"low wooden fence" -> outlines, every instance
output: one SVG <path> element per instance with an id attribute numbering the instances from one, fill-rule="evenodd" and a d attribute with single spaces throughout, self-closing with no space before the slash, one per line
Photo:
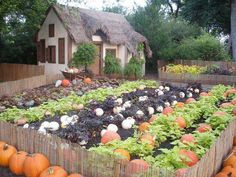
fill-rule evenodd
<path id="1" fill-rule="evenodd" d="M 32 129 L 25 129 L 6 122 L 0 122 L 0 140 L 16 146 L 18 150 L 22 150 L 30 153 L 34 153 L 36 152 L 45 154 L 49 159 L 52 165 L 59 165 L 66 169 L 69 172 L 77 172 L 82 173 L 84 177 L 130 177 L 133 175 L 127 174 L 126 165 L 127 162 L 114 158 L 105 154 L 103 155 L 99 155 L 93 152 L 90 152 L 82 148 L 77 144 L 71 143 L 54 135 L 43 135 Z M 221 167 L 222 162 L 232 147 L 233 138 L 236 134 L 236 119 L 234 119 L 217 139 L 217 140 L 197 164 L 193 167 L 189 168 L 185 177 L 213 177 Z M 151 168 L 147 171 L 133 176 L 140 177 L 172 177 L 175 175 L 169 171 L 164 169 Z"/>
<path id="2" fill-rule="evenodd" d="M 0 81 L 12 81 L 27 78 L 35 76 L 44 75 L 45 71 L 44 66 L 33 65 L 21 64 L 12 64 L 2 63 L 4 64 L 0 64 Z"/>
<path id="3" fill-rule="evenodd" d="M 53 83 L 58 79 L 62 79 L 63 77 L 63 76 L 59 74 L 57 75 L 41 75 L 28 78 L 17 80 L 16 81 L 12 81 L 4 82 L 0 83 L 0 96 L 5 95 L 11 95 L 18 92 L 22 91 L 26 89 L 31 89 L 45 85 Z"/>

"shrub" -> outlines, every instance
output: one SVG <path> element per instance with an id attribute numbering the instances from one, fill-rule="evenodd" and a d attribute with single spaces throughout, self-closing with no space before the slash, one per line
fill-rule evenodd
<path id="1" fill-rule="evenodd" d="M 184 40 L 183 41 L 179 47 L 177 47 L 175 52 L 178 59 L 183 59 L 202 60 L 229 60 L 230 58 L 224 47 L 220 42 L 219 40 L 212 36 L 208 34 L 204 34 L 195 39 L 196 38 L 191 38 Z"/>
<path id="2" fill-rule="evenodd" d="M 79 45 L 76 52 L 75 52 L 73 57 L 72 60 L 72 65 L 77 66 L 75 67 L 83 66 L 85 67 L 85 71 L 87 71 L 87 66 L 91 65 L 93 63 L 96 56 L 97 50 L 95 45 L 91 43 L 86 43 Z"/>
<path id="3" fill-rule="evenodd" d="M 144 60 L 140 60 L 142 59 L 132 57 L 127 65 L 125 66 L 124 73 L 125 76 L 135 76 L 136 78 L 140 78 L 142 75 L 142 65 L 144 64 Z"/>
<path id="4" fill-rule="evenodd" d="M 105 58 L 105 62 L 104 73 L 107 74 L 120 74 L 121 72 L 121 70 L 120 59 L 114 57 L 112 54 L 108 53 Z"/>

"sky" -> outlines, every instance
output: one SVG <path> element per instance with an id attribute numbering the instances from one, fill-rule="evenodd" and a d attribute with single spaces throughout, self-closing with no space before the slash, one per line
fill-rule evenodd
<path id="1" fill-rule="evenodd" d="M 119 0 L 119 2 L 116 1 L 118 0 L 84 0 L 84 3 L 78 3 L 78 0 L 60 0 L 56 0 L 59 2 L 57 3 L 65 4 L 69 1 L 69 5 L 72 6 L 78 6 L 82 8 L 92 9 L 103 10 L 101 9 L 105 6 L 109 6 L 121 5 L 125 7 L 130 11 L 135 7 L 138 6 L 142 6 L 143 8 L 146 4 L 146 0 Z"/>

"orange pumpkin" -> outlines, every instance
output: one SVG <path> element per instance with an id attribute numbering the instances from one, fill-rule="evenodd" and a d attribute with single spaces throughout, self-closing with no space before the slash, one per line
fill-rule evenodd
<path id="1" fill-rule="evenodd" d="M 85 78 L 84 81 L 84 83 L 89 84 L 93 83 L 92 82 L 91 78 Z"/>
<path id="2" fill-rule="evenodd" d="M 40 174 L 46 169 L 50 166 L 49 160 L 43 154 L 37 153 L 35 154 L 28 154 L 24 162 L 23 167 L 23 171 L 25 176 L 28 177 L 39 177 Z"/>
<path id="3" fill-rule="evenodd" d="M 154 122 L 157 118 L 157 116 L 156 115 L 152 115 L 152 116 L 149 120 L 149 122 L 150 124 Z"/>
<path id="4" fill-rule="evenodd" d="M 130 155 L 128 151 L 123 149 L 117 149 L 113 152 L 116 153 L 122 156 L 129 161 L 130 161 Z"/>
<path id="5" fill-rule="evenodd" d="M 144 138 L 139 139 L 141 140 L 141 142 L 147 143 L 150 148 L 154 148 L 155 144 L 155 141 L 150 139 Z"/>
<path id="6" fill-rule="evenodd" d="M 185 104 L 182 102 L 177 102 L 176 107 L 181 108 L 183 108 Z"/>
<path id="7" fill-rule="evenodd" d="M 232 104 L 228 102 L 227 103 L 223 103 L 219 106 L 222 108 L 224 108 L 232 106 Z"/>
<path id="8" fill-rule="evenodd" d="M 209 96 L 208 93 L 204 92 L 202 92 L 201 91 L 200 96 Z"/>
<path id="9" fill-rule="evenodd" d="M 120 140 L 121 138 L 119 134 L 115 132 L 111 131 L 107 131 L 103 136 L 101 139 L 101 143 L 104 144 L 105 144 L 114 140 Z"/>
<path id="10" fill-rule="evenodd" d="M 230 166 L 232 166 L 235 162 L 236 164 L 236 156 L 232 154 L 227 158 L 225 159 L 223 163 L 223 167 Z"/>
<path id="11" fill-rule="evenodd" d="M 184 163 L 188 166 L 190 167 L 196 164 L 198 161 L 199 160 L 195 152 L 188 150 L 183 149 L 181 150 L 180 151 L 180 155 L 185 157 L 183 158 L 181 158 L 183 163 Z"/>
<path id="12" fill-rule="evenodd" d="M 16 148 L 10 145 L 6 144 L 0 147 L 0 166 L 7 167 L 9 166 L 9 160 L 11 156 L 17 152 Z"/>
<path id="13" fill-rule="evenodd" d="M 236 105 L 236 98 L 232 100 L 231 103 L 231 104 Z"/>
<path id="14" fill-rule="evenodd" d="M 185 101 L 186 103 L 187 104 L 197 101 L 193 98 L 189 98 Z"/>
<path id="15" fill-rule="evenodd" d="M 186 122 L 184 118 L 180 117 L 179 117 L 175 119 L 175 123 L 181 128 L 182 128 L 182 129 L 186 127 Z"/>
<path id="16" fill-rule="evenodd" d="M 173 113 L 174 110 L 170 107 L 166 107 L 166 109 L 165 107 L 162 113 L 165 115 L 168 115 L 172 113 Z"/>
<path id="17" fill-rule="evenodd" d="M 226 113 L 222 111 L 218 111 L 213 114 L 215 116 L 225 116 L 226 114 Z"/>
<path id="18" fill-rule="evenodd" d="M 150 133 L 146 133 L 142 135 L 140 139 L 146 139 L 152 141 L 156 140 L 155 139 Z"/>
<path id="19" fill-rule="evenodd" d="M 227 166 L 225 167 L 220 171 L 225 172 L 230 171 L 232 167 L 231 166 Z"/>
<path id="20" fill-rule="evenodd" d="M 222 173 L 224 173 L 228 176 L 230 176 L 235 177 L 236 175 L 236 169 L 235 169 L 231 167 L 227 167 L 229 166 L 225 167 L 224 168 L 222 171 Z"/>
<path id="21" fill-rule="evenodd" d="M 146 122 L 144 122 L 140 124 L 139 127 L 139 131 L 144 132 L 148 130 L 150 125 L 150 123 Z"/>
<path id="22" fill-rule="evenodd" d="M 184 144 L 194 143 L 195 139 L 192 134 L 186 134 L 182 136 L 180 141 Z"/>
<path id="23" fill-rule="evenodd" d="M 78 174 L 73 173 L 75 174 L 71 174 L 67 177 L 84 177 L 82 175 Z"/>
<path id="24" fill-rule="evenodd" d="M 196 130 L 201 133 L 208 132 L 206 131 L 211 131 L 212 129 L 210 125 L 206 124 L 200 124 L 200 125 Z"/>
<path id="25" fill-rule="evenodd" d="M 217 173 L 215 177 L 228 177 L 228 175 L 227 174 L 223 172 L 218 172 L 220 173 Z"/>
<path id="26" fill-rule="evenodd" d="M 70 83 L 70 81 L 66 79 L 63 79 L 62 82 L 61 86 L 62 85 L 64 87 L 68 87 Z"/>
<path id="27" fill-rule="evenodd" d="M 67 177 L 68 174 L 67 173 L 64 169 L 58 166 L 54 166 L 50 167 L 46 169 L 41 173 L 39 177 Z"/>
<path id="28" fill-rule="evenodd" d="M 226 97 L 231 94 L 236 94 L 236 89 L 233 88 L 228 90 L 225 92 L 225 95 Z"/>
<path id="29" fill-rule="evenodd" d="M 11 172 L 17 175 L 23 175 L 23 165 L 28 153 L 23 151 L 20 151 L 16 153 L 11 156 L 9 160 L 9 167 L 11 171 Z"/>
<path id="30" fill-rule="evenodd" d="M 131 161 L 127 164 L 126 173 L 125 177 L 130 177 L 136 173 L 138 173 L 142 172 L 146 170 L 148 170 L 149 166 L 149 165 L 146 161 L 139 159 L 135 159 Z"/>

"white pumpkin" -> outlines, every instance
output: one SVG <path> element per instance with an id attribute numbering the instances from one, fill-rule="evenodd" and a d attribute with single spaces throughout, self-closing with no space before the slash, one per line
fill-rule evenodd
<path id="1" fill-rule="evenodd" d="M 74 73 L 74 70 L 73 69 L 69 69 L 68 72 L 70 73 Z"/>
<path id="2" fill-rule="evenodd" d="M 62 82 L 61 80 L 57 80 L 55 84 L 55 87 L 57 87 L 61 86 Z"/>
<path id="3" fill-rule="evenodd" d="M 163 104 L 165 104 L 165 107 L 169 107 L 170 105 L 171 104 L 167 101 Z"/>
<path id="4" fill-rule="evenodd" d="M 104 129 L 100 131 L 102 132 L 100 134 L 102 138 L 103 136 L 107 131 L 108 130 Z"/>
<path id="5" fill-rule="evenodd" d="M 79 144 L 82 146 L 87 144 L 88 142 L 84 140 L 82 140 Z"/>
<path id="6" fill-rule="evenodd" d="M 196 93 L 200 93 L 200 90 L 196 88 L 197 89 L 194 89 L 195 94 Z"/>
<path id="7" fill-rule="evenodd" d="M 60 120 L 62 123 L 67 121 L 69 117 L 68 115 L 64 115 L 62 116 L 61 116 Z"/>
<path id="8" fill-rule="evenodd" d="M 126 101 L 123 105 L 124 108 L 130 108 L 131 106 L 131 101 Z"/>
<path id="9" fill-rule="evenodd" d="M 126 120 L 123 120 L 121 124 L 122 126 L 122 128 L 128 130 L 126 129 L 131 129 L 133 124 L 132 123 L 129 119 L 124 119 Z"/>
<path id="10" fill-rule="evenodd" d="M 41 125 L 41 127 L 45 128 L 49 128 L 50 124 L 48 121 L 44 121 Z"/>
<path id="11" fill-rule="evenodd" d="M 170 87 L 166 86 L 163 88 L 167 91 L 170 91 Z"/>
<path id="12" fill-rule="evenodd" d="M 164 90 L 164 88 L 162 85 L 160 86 L 159 87 L 160 90 Z"/>
<path id="13" fill-rule="evenodd" d="M 115 104 L 116 102 L 119 106 L 120 105 L 123 103 L 123 99 L 121 98 L 119 98 L 115 100 Z"/>
<path id="14" fill-rule="evenodd" d="M 114 124 L 109 124 L 107 128 L 108 132 L 109 131 L 117 132 L 118 131 L 118 127 Z"/>
<path id="15" fill-rule="evenodd" d="M 174 107 L 177 103 L 177 101 L 175 99 L 173 102 L 172 100 L 172 104 Z"/>
<path id="16" fill-rule="evenodd" d="M 127 117 L 126 120 L 130 121 L 130 122 L 133 126 L 135 123 L 135 119 L 131 117 Z"/>
<path id="17" fill-rule="evenodd" d="M 181 98 L 185 98 L 185 93 L 183 92 L 179 92 L 179 97 Z"/>
<path id="18" fill-rule="evenodd" d="M 54 121 L 52 122 L 50 122 L 50 124 L 48 128 L 49 130 L 53 131 L 57 131 L 60 127 L 59 123 L 58 123 Z"/>
<path id="19" fill-rule="evenodd" d="M 139 96 L 139 101 L 141 102 L 144 101 L 145 101 L 149 98 L 146 96 L 141 96 L 140 98 Z"/>
<path id="20" fill-rule="evenodd" d="M 159 91 L 158 94 L 158 96 L 164 95 L 164 92 L 163 91 Z"/>
<path id="21" fill-rule="evenodd" d="M 193 96 L 194 95 L 190 92 L 188 92 L 187 95 L 188 98 L 192 98 Z"/>
<path id="22" fill-rule="evenodd" d="M 29 124 L 24 124 L 23 128 L 25 129 L 29 128 Z"/>
<path id="23" fill-rule="evenodd" d="M 100 117 L 100 115 L 101 117 L 104 113 L 103 109 L 99 108 L 98 108 L 96 109 L 95 110 L 96 116 Z"/>
<path id="24" fill-rule="evenodd" d="M 69 122 L 62 122 L 61 124 L 61 128 L 66 128 L 69 124 Z"/>
<path id="25" fill-rule="evenodd" d="M 158 106 L 157 108 L 157 112 L 162 112 L 164 108 L 162 106 Z"/>
<path id="26" fill-rule="evenodd" d="M 136 115 L 141 117 L 142 116 L 144 115 L 143 111 L 139 110 L 136 112 Z"/>
<path id="27" fill-rule="evenodd" d="M 118 106 L 119 107 L 114 107 L 113 109 L 113 113 L 115 114 L 119 114 L 122 110 L 123 112 L 123 108 Z"/>
<path id="28" fill-rule="evenodd" d="M 153 107 L 148 107 L 148 109 L 149 115 L 153 115 L 155 111 Z"/>

